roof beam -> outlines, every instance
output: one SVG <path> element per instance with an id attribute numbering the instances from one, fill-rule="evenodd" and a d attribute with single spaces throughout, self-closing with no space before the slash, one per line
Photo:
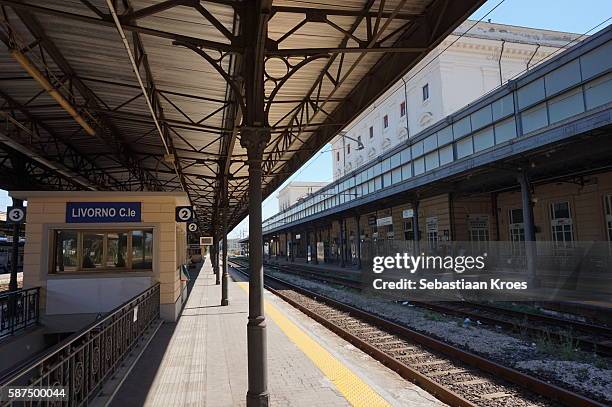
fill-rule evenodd
<path id="1" fill-rule="evenodd" d="M 185 35 L 143 27 L 131 24 L 122 24 L 122 28 L 127 31 L 134 32 L 166 39 L 190 44 L 199 47 L 224 52 L 241 52 L 241 48 L 236 46 Z M 97 17 L 92 17 L 80 14 L 68 12 L 52 8 L 39 6 L 32 4 L 20 2 L 16 0 L 0 0 L 0 4 L 12 7 L 14 9 L 33 13 L 50 15 L 101 26 L 111 27 L 115 27 L 114 21 Z"/>
<path id="2" fill-rule="evenodd" d="M 325 121 L 329 123 L 349 123 L 373 101 L 384 92 L 423 57 L 424 53 L 407 60 L 405 55 L 400 53 L 388 53 L 382 56 L 379 60 L 353 89 L 343 102 L 338 105 Z M 429 7 L 426 14 L 401 35 L 395 44 L 399 47 L 423 46 L 428 49 L 432 49 L 462 21 L 472 14 L 480 4 L 479 2 L 447 2 L 443 0 L 438 0 Z M 286 174 L 290 174 L 297 170 L 314 155 L 318 149 L 333 138 L 341 130 L 342 125 L 323 126 L 302 145 L 302 149 L 294 154 L 276 170 Z M 288 175 L 277 176 L 264 187 L 264 195 L 268 195 L 284 182 Z M 436 22 L 436 31 L 443 27 L 445 32 L 432 39 L 429 21 L 436 21 L 439 12 L 443 13 L 440 22 Z"/>
<path id="3" fill-rule="evenodd" d="M 98 167 L 92 160 L 85 158 L 81 158 L 82 154 L 69 144 L 67 140 L 60 139 L 49 127 L 32 115 L 28 109 L 7 94 L 0 90 L 0 97 L 6 101 L 8 108 L 17 110 L 32 124 L 33 132 L 38 133 L 40 128 L 53 139 L 54 143 L 62 143 L 62 147 L 67 149 L 73 163 L 78 163 L 83 166 L 79 168 L 72 168 L 71 171 L 83 174 L 93 184 L 98 188 L 104 189 L 108 187 L 120 190 L 124 189 L 124 185 L 104 170 Z M 34 148 L 33 144 L 35 137 L 22 138 L 23 141 L 19 144 L 30 150 Z M 24 141 L 27 141 L 32 145 L 28 146 L 24 145 Z M 15 116 L 12 117 L 17 120 Z"/>
<path id="4" fill-rule="evenodd" d="M 329 16 L 352 17 L 365 17 L 376 18 L 379 14 L 378 12 L 372 12 L 368 10 L 355 10 L 337 9 L 315 8 L 284 6 L 272 6 L 272 13 L 290 13 L 303 14 L 307 16 L 312 16 L 313 20 L 318 17 L 325 19 Z M 411 20 L 419 17 L 419 14 L 409 13 L 405 13 L 396 13 L 394 18 Z M 393 13 L 389 11 L 381 11 L 380 16 L 382 18 L 390 18 Z"/>
<path id="5" fill-rule="evenodd" d="M 421 47 L 372 47 L 374 48 L 351 47 L 345 48 L 340 47 L 338 48 L 314 48 L 286 49 L 270 50 L 266 51 L 266 56 L 283 56 L 287 57 L 310 56 L 324 54 L 334 54 L 357 53 L 363 54 L 370 53 L 421 53 L 429 50 L 429 48 Z"/>
<path id="6" fill-rule="evenodd" d="M 22 9 L 16 9 L 15 11 L 18 16 L 34 38 L 38 39 L 45 50 L 49 55 L 65 76 L 75 79 L 73 84 L 89 106 L 98 107 L 98 102 L 99 98 L 85 84 L 78 80 L 74 70 L 55 44 L 46 34 L 37 20 L 35 16 Z M 142 184 L 142 188 L 155 189 L 159 188 L 159 183 L 148 173 L 141 168 L 139 162 L 134 159 L 130 147 L 120 139 L 117 131 L 109 121 L 103 119 L 99 121 L 109 130 L 112 140 L 102 140 L 115 150 L 120 160 L 130 171 L 138 176 Z"/>

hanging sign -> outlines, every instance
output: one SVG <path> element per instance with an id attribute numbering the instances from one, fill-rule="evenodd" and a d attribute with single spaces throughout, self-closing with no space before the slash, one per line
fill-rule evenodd
<path id="1" fill-rule="evenodd" d="M 402 216 L 404 219 L 413 218 L 414 216 L 414 210 L 412 209 L 406 209 L 402 211 Z"/>
<path id="2" fill-rule="evenodd" d="M 387 217 L 379 218 L 376 220 L 376 225 L 380 227 L 383 226 L 393 225 L 392 224 L 392 217 L 390 216 Z"/>
<path id="3" fill-rule="evenodd" d="M 26 214 L 26 207 L 8 206 L 7 211 L 6 222 L 8 223 L 19 224 L 25 222 Z"/>
<path id="4" fill-rule="evenodd" d="M 66 207 L 66 223 L 106 223 L 129 222 L 141 222 L 141 202 L 67 202 Z"/>
<path id="5" fill-rule="evenodd" d="M 469 215 L 468 216 L 468 225 L 469 229 L 488 229 L 489 225 L 489 219 L 488 215 L 476 214 L 471 214 Z"/>
<path id="6" fill-rule="evenodd" d="M 175 218 L 176 222 L 188 222 L 192 220 L 193 218 L 193 208 L 190 206 L 177 206 L 175 210 Z"/>

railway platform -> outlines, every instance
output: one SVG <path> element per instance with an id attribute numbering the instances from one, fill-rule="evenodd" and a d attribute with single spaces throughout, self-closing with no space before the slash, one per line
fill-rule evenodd
<path id="1" fill-rule="evenodd" d="M 230 406 L 245 405 L 245 395 L 247 388 L 247 341 L 245 323 L 248 313 L 248 284 L 244 276 L 232 270 L 229 286 L 230 306 L 219 307 L 219 288 L 216 284 L 210 262 L 207 258 L 195 279 L 192 290 L 177 322 L 168 322 L 162 325 L 111 401 L 112 406 L 142 405 L 151 406 L 181 406 L 185 405 Z M 267 291 L 264 296 L 268 331 L 269 389 L 271 406 L 438 406 L 442 404 L 430 394 L 403 379 L 387 368 Z"/>

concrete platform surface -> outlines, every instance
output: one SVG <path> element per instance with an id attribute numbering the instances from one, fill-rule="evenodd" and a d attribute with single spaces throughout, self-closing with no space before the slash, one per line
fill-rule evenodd
<path id="1" fill-rule="evenodd" d="M 248 311 L 248 285 L 239 273 L 233 273 L 229 288 L 230 306 L 220 307 L 220 286 L 216 285 L 208 259 L 197 276 L 189 298 L 177 323 L 164 323 L 115 396 L 111 406 L 242 406 L 246 404 L 247 374 L 246 326 Z M 399 376 L 272 294 L 266 291 L 266 305 L 270 406 L 277 406 L 420 406 L 437 406 L 444 405 L 432 396 Z"/>

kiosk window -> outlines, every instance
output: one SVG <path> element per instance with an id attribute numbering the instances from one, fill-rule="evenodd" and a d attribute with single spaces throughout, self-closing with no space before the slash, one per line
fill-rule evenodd
<path id="1" fill-rule="evenodd" d="M 78 249 L 78 235 L 76 231 L 55 231 L 56 271 L 60 272 L 67 271 L 73 271 L 77 269 L 78 263 L 78 257 L 77 253 Z"/>
<path id="2" fill-rule="evenodd" d="M 152 232 L 148 231 L 132 231 L 132 269 L 151 269 L 152 265 L 153 241 Z"/>
<path id="3" fill-rule="evenodd" d="M 108 252 L 106 259 L 106 267 L 111 268 L 115 267 L 119 268 L 123 268 L 127 267 L 127 263 L 128 253 L 127 248 L 128 244 L 128 233 L 124 232 L 108 232 L 107 237 Z"/>
<path id="4" fill-rule="evenodd" d="M 104 250 L 104 234 L 98 233 L 85 232 L 83 235 L 83 243 L 82 260 L 81 264 L 83 269 L 101 268 L 103 264 Z"/>
<path id="5" fill-rule="evenodd" d="M 153 260 L 153 230 L 115 230 L 111 231 L 73 230 L 55 230 L 53 234 L 54 242 L 51 247 L 55 247 L 50 273 L 100 271 L 111 271 L 152 270 Z"/>

